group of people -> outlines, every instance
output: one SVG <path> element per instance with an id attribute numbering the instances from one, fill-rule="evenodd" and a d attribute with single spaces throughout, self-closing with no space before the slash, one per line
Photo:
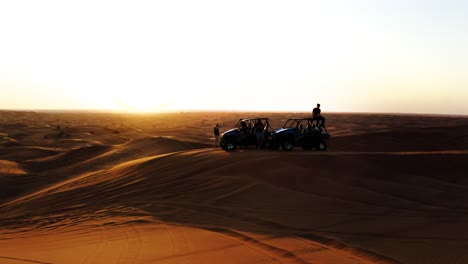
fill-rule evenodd
<path id="1" fill-rule="evenodd" d="M 264 125 L 260 119 L 258 119 L 254 125 L 254 131 L 256 136 L 257 142 L 257 148 L 259 148 L 263 146 L 264 142 L 264 132 L 263 134 L 264 129 Z M 215 148 L 220 147 L 220 139 L 219 124 L 215 124 L 217 125 L 214 127 L 215 145 L 214 143 Z M 248 134 L 248 130 L 249 130 L 246 122 L 242 120 L 240 130 L 240 136 L 247 136 Z"/>
<path id="2" fill-rule="evenodd" d="M 255 133 L 257 142 L 257 148 L 259 148 L 263 146 L 264 142 L 264 125 L 261 120 L 262 119 L 257 119 L 253 127 L 253 132 Z M 240 135 L 241 137 L 245 137 L 248 136 L 249 132 L 250 132 L 246 122 L 244 121 L 241 122 Z"/>
<path id="3" fill-rule="evenodd" d="M 258 119 L 254 126 L 254 131 L 256 136 L 257 142 L 257 148 L 260 148 L 264 143 L 264 124 L 260 121 L 262 120 Z M 312 117 L 314 121 L 316 121 L 318 126 L 326 127 L 325 126 L 325 119 L 321 114 L 320 104 L 316 104 L 318 105 L 313 109 L 312 113 Z M 219 124 L 217 124 L 214 128 L 215 143 L 214 144 L 215 148 L 221 147 L 220 146 L 220 139 Z M 247 124 L 243 121 L 241 124 L 241 133 L 246 133 L 247 128 Z"/>

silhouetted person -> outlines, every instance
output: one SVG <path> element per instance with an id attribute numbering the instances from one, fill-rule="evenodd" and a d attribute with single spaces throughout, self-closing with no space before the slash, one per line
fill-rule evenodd
<path id="1" fill-rule="evenodd" d="M 219 124 L 216 124 L 216 126 L 214 128 L 215 143 L 214 144 L 215 148 L 219 147 L 220 145 L 220 137 L 219 128 Z"/>
<path id="2" fill-rule="evenodd" d="M 247 134 L 248 127 L 246 122 L 244 121 L 241 122 L 240 132 L 245 135 Z"/>
<path id="3" fill-rule="evenodd" d="M 325 118 L 321 115 L 320 104 L 317 104 L 317 107 L 313 109 L 312 114 L 313 120 L 315 120 L 317 121 L 317 125 L 319 125 L 320 120 L 321 122 L 321 124 L 320 125 L 324 127 L 325 125 Z"/>
<path id="4" fill-rule="evenodd" d="M 257 148 L 261 148 L 263 146 L 264 140 L 264 135 L 263 130 L 264 132 L 264 126 L 260 119 L 258 119 L 255 124 L 255 131 L 257 142 Z"/>
<path id="5" fill-rule="evenodd" d="M 243 146 L 247 145 L 247 139 L 249 132 L 249 128 L 246 122 L 244 121 L 243 120 L 240 124 L 241 126 L 239 130 L 238 138 L 238 142 L 239 142 L 241 146 Z"/>

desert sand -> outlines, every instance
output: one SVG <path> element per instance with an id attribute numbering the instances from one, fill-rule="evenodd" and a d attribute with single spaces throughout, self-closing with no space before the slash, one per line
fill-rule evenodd
<path id="1" fill-rule="evenodd" d="M 309 113 L 196 113 L 130 114 L 14 111 L 0 111 L 0 263 L 315 263 L 468 263 L 468 117 L 448 116 L 325 113 L 331 138 L 328 152 L 306 151 L 298 148 L 288 153 L 279 150 L 241 149 L 230 153 L 213 147 L 212 127 L 217 123 L 221 123 L 221 132 L 231 128 L 240 117 L 270 116 L 272 126 L 277 129 L 290 117 L 304 117 Z"/>

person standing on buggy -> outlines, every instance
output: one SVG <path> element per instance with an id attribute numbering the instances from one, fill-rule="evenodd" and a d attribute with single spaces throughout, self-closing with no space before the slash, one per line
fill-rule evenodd
<path id="1" fill-rule="evenodd" d="M 262 148 L 264 143 L 264 124 L 260 121 L 262 120 L 258 119 L 255 124 L 254 129 L 255 127 L 255 133 L 257 141 L 257 148 Z"/>
<path id="2" fill-rule="evenodd" d="M 312 114 L 313 120 L 317 121 L 317 126 L 320 127 L 325 127 L 325 118 L 321 115 L 320 104 L 317 104 L 317 107 L 313 109 Z M 321 120 L 321 124 L 320 122 Z"/>

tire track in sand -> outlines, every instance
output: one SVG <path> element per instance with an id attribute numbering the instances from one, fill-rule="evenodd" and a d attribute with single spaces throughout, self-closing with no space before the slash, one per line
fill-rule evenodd
<path id="1" fill-rule="evenodd" d="M 194 250 L 193 244 L 187 238 L 185 231 L 181 230 L 180 231 L 180 232 L 175 233 L 173 230 L 178 227 L 174 226 L 169 226 L 171 225 L 161 223 L 163 227 L 166 231 L 170 239 L 172 246 L 173 249 L 176 255 L 180 256 L 180 258 L 179 263 L 184 264 L 188 264 L 193 263 L 193 261 L 191 257 L 191 254 Z"/>
<path id="2" fill-rule="evenodd" d="M 122 264 L 130 264 L 137 263 L 141 248 L 142 244 L 141 236 L 139 231 L 135 228 L 134 224 L 130 223 L 130 224 L 119 227 L 119 229 L 123 229 L 125 236 L 124 247 L 118 259 L 117 263 Z"/>

